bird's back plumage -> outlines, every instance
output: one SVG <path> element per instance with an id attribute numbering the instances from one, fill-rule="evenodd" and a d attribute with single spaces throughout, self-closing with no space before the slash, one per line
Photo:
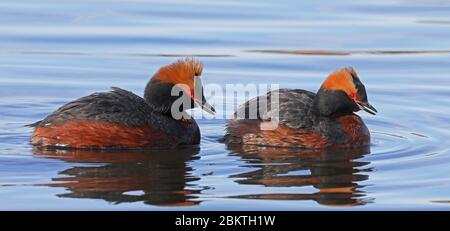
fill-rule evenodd
<path id="1" fill-rule="evenodd" d="M 234 119 L 228 121 L 226 131 L 225 142 L 231 145 L 241 145 L 245 144 L 269 146 L 285 146 L 303 148 L 322 148 L 341 145 L 344 146 L 351 143 L 352 137 L 348 137 L 347 131 L 343 129 L 349 121 L 348 119 L 344 120 L 344 118 L 349 118 L 356 123 L 362 124 L 361 130 L 363 134 L 367 134 L 367 137 L 361 137 L 360 143 L 364 143 L 368 142 L 368 131 L 359 116 L 354 114 L 332 117 L 320 116 L 314 108 L 314 99 L 316 94 L 309 91 L 298 89 L 279 89 L 257 97 L 250 100 L 240 106 L 235 114 Z M 266 130 L 262 129 L 268 123 L 277 123 L 277 128 L 273 130 L 269 129 Z M 257 118 L 251 117 L 252 105 L 257 111 Z M 255 107 L 259 103 L 267 103 L 267 107 Z M 278 93 L 278 100 L 270 100 Z M 346 126 L 351 130 L 353 126 Z M 360 134 L 359 130 L 354 132 Z"/>
<path id="2" fill-rule="evenodd" d="M 128 132 L 130 139 L 136 139 L 136 144 L 131 145 L 146 144 L 145 139 L 152 139 L 147 142 L 153 145 L 159 138 L 161 143 L 168 143 L 176 145 L 185 143 L 190 144 L 198 143 L 199 137 L 199 132 L 197 124 L 193 119 L 187 123 L 181 123 L 171 117 L 154 111 L 152 108 L 144 99 L 133 93 L 113 86 L 112 91 L 107 92 L 95 93 L 72 101 L 64 105 L 35 125 L 36 131 L 31 143 L 47 146 L 51 146 L 51 144 L 45 145 L 46 141 L 50 141 L 60 146 L 68 145 L 62 140 L 58 141 L 57 137 L 64 137 L 57 133 L 64 133 L 58 130 L 64 127 L 75 131 L 76 124 L 89 128 L 81 131 L 73 132 L 70 137 L 74 139 L 77 143 L 81 143 L 80 139 L 88 133 L 93 133 L 93 135 L 104 136 L 104 146 L 114 147 L 116 143 L 123 142 L 118 139 L 124 140 L 124 137 L 116 134 L 108 134 L 108 129 L 115 133 Z M 161 139 L 171 138 L 171 142 L 165 142 Z M 66 124 L 70 122 L 70 127 Z M 90 131 L 94 129 L 98 130 L 96 131 Z M 104 131 L 98 131 L 103 128 Z"/>

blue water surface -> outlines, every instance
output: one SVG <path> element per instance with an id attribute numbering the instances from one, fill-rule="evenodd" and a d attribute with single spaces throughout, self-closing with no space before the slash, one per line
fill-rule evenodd
<path id="1" fill-rule="evenodd" d="M 347 0 L 332 1 L 205 1 L 84 0 L 76 1 L 0 1 L 0 210 L 337 210 L 450 210 L 450 0 L 388 0 L 359 2 Z M 29 144 L 32 128 L 23 126 L 41 119 L 62 105 L 79 97 L 118 86 L 141 95 L 148 80 L 158 68 L 186 56 L 196 56 L 204 63 L 203 82 L 224 87 L 228 84 L 278 84 L 282 87 L 299 88 L 316 91 L 325 77 L 333 70 L 347 66 L 355 67 L 367 89 L 370 102 L 380 111 L 376 117 L 360 111 L 372 135 L 370 150 L 354 150 L 331 153 L 270 149 L 266 150 L 230 149 L 217 140 L 223 137 L 226 119 L 197 119 L 203 136 L 200 147 L 161 151 L 121 151 L 113 152 L 37 150 Z M 215 99 L 218 114 L 230 114 L 234 110 L 228 108 L 223 96 Z"/>

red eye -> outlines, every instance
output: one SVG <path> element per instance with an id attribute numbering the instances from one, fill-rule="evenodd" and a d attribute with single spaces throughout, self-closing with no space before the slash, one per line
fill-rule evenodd
<path id="1" fill-rule="evenodd" d="M 349 97 L 352 99 L 356 99 L 356 93 L 353 92 L 349 94 Z"/>

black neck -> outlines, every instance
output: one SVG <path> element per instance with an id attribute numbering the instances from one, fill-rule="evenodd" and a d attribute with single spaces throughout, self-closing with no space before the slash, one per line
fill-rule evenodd
<path id="1" fill-rule="evenodd" d="M 172 106 L 175 101 L 181 97 L 188 97 L 185 93 L 180 93 L 183 95 L 178 95 L 172 96 L 172 90 L 175 86 L 173 84 L 164 82 L 157 80 L 151 79 L 147 85 L 144 92 L 144 99 L 150 106 L 154 111 L 170 116 L 171 116 L 171 112 Z M 175 89 L 175 92 L 183 92 L 180 87 L 179 89 Z M 191 106 L 193 103 L 191 100 Z M 180 105 L 180 111 L 182 105 Z"/>
<path id="2" fill-rule="evenodd" d="M 172 104 L 175 99 L 172 100 L 171 92 L 173 85 L 169 83 L 164 83 L 157 80 L 151 79 L 147 85 L 144 92 L 144 97 L 145 101 L 149 104 L 154 111 L 164 114 L 170 114 Z"/>
<path id="3" fill-rule="evenodd" d="M 344 91 L 338 90 L 329 90 L 320 88 L 317 93 L 314 100 L 314 109 L 317 114 L 328 117 L 346 114 L 352 114 L 355 110 L 356 112 L 358 107 L 355 102 L 348 97 Z"/>

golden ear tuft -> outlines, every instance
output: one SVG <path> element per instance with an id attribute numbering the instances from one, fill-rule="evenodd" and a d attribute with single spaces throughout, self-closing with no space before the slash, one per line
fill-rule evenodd
<path id="1" fill-rule="evenodd" d="M 322 88 L 330 90 L 342 90 L 348 94 L 354 93 L 357 92 L 356 88 L 353 81 L 352 77 L 358 78 L 358 77 L 355 70 L 351 67 L 346 67 L 335 71 L 328 76 L 323 83 L 321 87 Z"/>
<path id="2" fill-rule="evenodd" d="M 186 84 L 189 86 L 194 86 L 194 76 L 200 76 L 202 73 L 203 67 L 202 63 L 198 60 L 192 57 L 189 57 L 177 60 L 176 62 L 166 66 L 161 67 L 158 71 L 153 78 L 164 82 L 169 82 L 173 84 L 180 84 L 178 83 Z"/>
<path id="3" fill-rule="evenodd" d="M 203 70 L 203 66 L 202 62 L 197 59 L 196 58 L 191 56 L 192 57 L 187 57 L 183 59 L 178 60 L 177 63 L 183 64 L 187 69 L 190 69 L 194 76 L 201 76 Z"/>

